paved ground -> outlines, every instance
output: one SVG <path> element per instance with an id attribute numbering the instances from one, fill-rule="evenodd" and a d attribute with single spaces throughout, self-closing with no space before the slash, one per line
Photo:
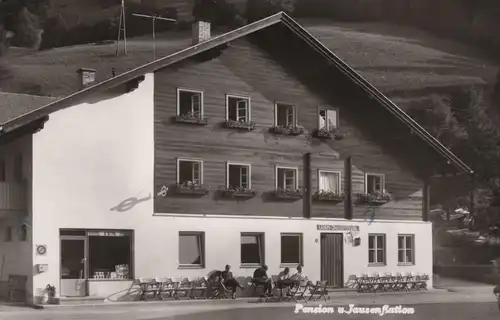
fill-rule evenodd
<path id="1" fill-rule="evenodd" d="M 233 319 L 244 320 L 258 319 L 263 320 L 284 320 L 307 319 L 311 317 L 322 319 L 342 319 L 346 317 L 354 319 L 380 319 L 380 315 L 341 315 L 337 313 L 337 307 L 342 306 L 346 307 L 354 303 L 358 307 L 380 307 L 386 304 L 392 307 L 399 305 L 406 307 L 414 307 L 415 315 L 387 315 L 391 319 L 401 319 L 418 320 L 439 319 L 470 320 L 475 319 L 480 320 L 499 319 L 500 315 L 494 296 L 490 293 L 480 292 L 471 293 L 439 291 L 435 292 L 406 294 L 402 293 L 381 295 L 377 294 L 359 294 L 334 297 L 321 305 L 334 308 L 335 314 L 314 314 L 294 313 L 296 306 L 291 302 L 271 303 L 260 303 L 253 299 L 249 299 L 217 301 L 141 302 L 129 303 L 111 303 L 92 306 L 92 305 L 49 307 L 43 310 L 36 310 L 25 308 L 4 307 L 0 309 L 0 319 L 17 320 L 123 320 L 135 319 L 166 320 L 202 320 L 206 319 L 221 320 L 229 320 Z M 321 302 L 309 303 L 305 306 L 318 306 Z"/>

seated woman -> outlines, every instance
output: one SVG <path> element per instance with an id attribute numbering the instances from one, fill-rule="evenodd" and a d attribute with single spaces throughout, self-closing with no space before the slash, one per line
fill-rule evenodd
<path id="1" fill-rule="evenodd" d="M 236 297 L 236 288 L 238 288 L 238 287 L 243 290 L 243 286 L 239 284 L 239 283 L 234 277 L 231 271 L 230 270 L 231 266 L 230 265 L 226 265 L 224 270 L 221 274 L 222 279 L 222 283 L 228 288 L 232 288 L 232 298 L 235 299 Z"/>

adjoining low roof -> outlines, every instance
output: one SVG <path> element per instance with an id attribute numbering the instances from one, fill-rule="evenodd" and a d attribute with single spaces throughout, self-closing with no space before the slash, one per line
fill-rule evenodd
<path id="1" fill-rule="evenodd" d="M 54 101 L 58 100 L 58 98 L 39 96 L 23 94 L 0 92 L 0 122 L 5 123 L 9 121 L 17 118 L 23 115 L 40 108 Z"/>
<path id="2" fill-rule="evenodd" d="M 53 112 L 76 104 L 95 92 L 106 90 L 135 79 L 147 73 L 152 72 L 200 53 L 220 46 L 273 25 L 281 23 L 291 30 L 294 34 L 305 42 L 326 60 L 337 68 L 347 77 L 362 89 L 403 123 L 408 126 L 411 131 L 418 136 L 458 169 L 463 172 L 472 173 L 474 172 L 455 155 L 388 98 L 362 77 L 294 20 L 283 12 L 276 14 L 213 38 L 209 40 L 187 48 L 149 63 L 87 88 L 6 122 L 2 124 L 1 129 L 4 134 L 44 117 Z"/>

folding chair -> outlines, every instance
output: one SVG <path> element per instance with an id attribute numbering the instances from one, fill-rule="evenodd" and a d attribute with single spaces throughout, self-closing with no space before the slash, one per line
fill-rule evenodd
<path id="1" fill-rule="evenodd" d="M 172 278 L 172 282 L 176 283 L 175 284 L 175 287 L 173 295 L 176 300 L 180 300 L 182 298 L 187 298 L 191 299 L 190 295 L 192 288 L 188 278 L 176 277 L 177 278 Z"/>
<path id="2" fill-rule="evenodd" d="M 382 290 L 382 286 L 383 286 L 382 280 L 378 272 L 373 272 L 369 278 L 371 285 L 372 290 L 373 288 L 373 292 L 377 292 L 377 290 Z"/>
<path id="3" fill-rule="evenodd" d="M 407 285 L 405 282 L 405 277 L 399 272 L 397 272 L 395 278 L 395 283 L 394 287 L 395 291 L 400 291 L 404 290 L 404 289 Z"/>
<path id="4" fill-rule="evenodd" d="M 403 285 L 403 289 L 407 291 L 410 291 L 411 289 L 410 290 L 413 280 L 412 274 L 410 272 L 406 272 L 403 276 L 403 280 L 402 285 Z"/>
<path id="5" fill-rule="evenodd" d="M 311 295 L 309 299 L 309 301 L 311 300 L 316 301 L 315 295 L 319 295 L 318 299 L 319 301 L 322 297 L 326 302 L 330 297 L 328 296 L 327 287 L 327 281 L 317 281 L 315 285 L 310 285 L 310 289 L 312 289 Z"/>
<path id="6" fill-rule="evenodd" d="M 344 286 L 345 288 L 349 288 L 358 289 L 359 283 L 358 283 L 356 275 L 349 275 L 348 279 L 345 283 Z"/>
<path id="7" fill-rule="evenodd" d="M 288 300 L 293 300 L 298 303 L 298 300 L 304 300 L 307 304 L 307 300 L 304 296 L 309 289 L 310 285 L 310 281 L 306 278 L 302 280 L 300 280 L 299 284 L 290 289 L 290 299 Z"/>
<path id="8" fill-rule="evenodd" d="M 361 277 L 364 288 L 363 292 L 370 292 L 374 291 L 374 287 L 373 284 L 372 279 L 368 274 L 364 273 Z"/>
<path id="9" fill-rule="evenodd" d="M 357 291 L 361 293 L 367 291 L 367 286 L 365 282 L 366 282 L 364 275 L 365 274 L 359 274 L 356 276 L 356 280 L 358 284 L 358 289 Z"/>
<path id="10" fill-rule="evenodd" d="M 412 272 L 408 280 L 409 285 L 408 286 L 409 291 L 416 290 L 420 290 L 419 285 L 418 287 L 420 275 L 418 273 Z"/>
<path id="11" fill-rule="evenodd" d="M 158 283 L 152 278 L 139 278 L 140 294 L 139 299 L 142 300 L 147 300 L 148 296 L 152 296 L 152 299 L 155 299 L 157 294 L 158 288 Z"/>
<path id="12" fill-rule="evenodd" d="M 224 284 L 222 281 L 212 282 L 212 293 L 211 298 L 214 299 L 227 299 L 227 296 L 230 291 Z"/>
<path id="13" fill-rule="evenodd" d="M 249 277 L 250 278 L 247 278 L 248 285 L 252 286 L 253 287 L 252 296 L 255 296 L 256 292 L 257 294 L 258 287 L 262 287 L 265 291 L 265 284 L 260 282 L 256 282 L 253 278 Z M 264 295 L 265 294 L 261 294 L 260 296 Z"/>
<path id="14" fill-rule="evenodd" d="M 163 300 L 166 298 L 173 298 L 174 287 L 171 279 L 164 277 L 156 277 L 155 280 L 157 282 L 158 286 L 157 297 L 159 300 Z"/>
<path id="15" fill-rule="evenodd" d="M 191 276 L 188 280 L 192 285 L 191 293 L 191 297 L 196 300 L 200 298 L 203 299 L 207 299 L 206 293 L 207 289 L 207 281 L 205 277 L 199 278 L 201 277 L 195 277 L 191 278 Z M 199 295 L 196 294 L 199 293 Z"/>
<path id="16" fill-rule="evenodd" d="M 427 282 L 429 279 L 429 277 L 425 274 L 421 275 L 417 274 L 417 286 L 418 290 L 425 289 L 423 290 L 427 290 Z"/>
<path id="17" fill-rule="evenodd" d="M 384 287 L 384 291 L 388 292 L 395 291 L 396 279 L 397 278 L 393 275 L 395 274 L 390 272 L 388 274 L 387 272 L 384 278 L 385 279 L 384 282 L 385 283 Z"/>

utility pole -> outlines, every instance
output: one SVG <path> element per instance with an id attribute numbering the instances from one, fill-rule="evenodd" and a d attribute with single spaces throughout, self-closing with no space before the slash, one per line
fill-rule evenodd
<path id="1" fill-rule="evenodd" d="M 177 20 L 169 18 L 165 18 L 158 15 L 153 15 L 137 14 L 133 14 L 133 16 L 134 16 L 151 19 L 152 21 L 152 26 L 153 46 L 153 60 L 156 60 L 156 45 L 155 26 L 156 20 L 162 20 L 167 21 L 176 22 Z"/>
<path id="2" fill-rule="evenodd" d="M 125 11 L 125 5 L 124 0 L 122 0 L 121 3 L 121 8 L 119 25 L 118 32 L 118 38 L 117 43 L 116 54 L 118 57 L 119 51 L 120 43 L 122 31 L 123 31 L 124 47 L 124 53 L 127 54 L 126 30 Z"/>

